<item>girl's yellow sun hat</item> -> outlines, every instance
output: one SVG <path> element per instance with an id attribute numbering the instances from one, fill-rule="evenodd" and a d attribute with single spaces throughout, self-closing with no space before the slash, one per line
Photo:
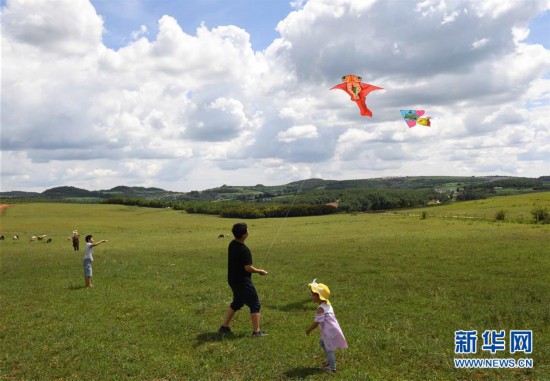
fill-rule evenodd
<path id="1" fill-rule="evenodd" d="M 326 303 L 330 305 L 329 299 L 330 295 L 330 291 L 328 287 L 324 284 L 316 282 L 315 278 L 308 286 L 312 292 L 318 294 L 321 300 L 325 301 Z"/>

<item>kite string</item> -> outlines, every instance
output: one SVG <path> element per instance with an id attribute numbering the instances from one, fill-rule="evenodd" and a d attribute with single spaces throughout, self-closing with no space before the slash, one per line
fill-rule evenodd
<path id="1" fill-rule="evenodd" d="M 277 231 L 269 247 L 267 252 L 262 260 L 260 268 L 262 268 L 262 266 L 265 262 L 266 261 L 275 242 L 281 230 L 284 223 L 285 223 L 288 216 L 297 198 L 297 197 L 301 190 L 305 181 L 305 178 L 301 183 L 299 188 L 296 193 L 292 201 L 290 206 L 287 211 L 283 220 L 279 226 Z"/>

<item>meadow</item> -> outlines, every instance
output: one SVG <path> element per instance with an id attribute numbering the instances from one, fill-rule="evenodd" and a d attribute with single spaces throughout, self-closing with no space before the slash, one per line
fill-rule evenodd
<path id="1" fill-rule="evenodd" d="M 532 223 L 534 219 L 532 211 L 536 209 L 550 209 L 550 192 L 542 192 L 529 194 L 501 196 L 470 201 L 458 202 L 416 209 L 408 211 L 397 211 L 396 214 L 407 215 L 411 214 L 415 217 L 421 215 L 424 211 L 427 217 L 448 218 L 459 218 L 485 220 L 489 221 L 494 220 L 497 213 L 503 210 L 504 214 L 503 221 L 517 223 Z"/>
<path id="2" fill-rule="evenodd" d="M 267 269 L 269 276 L 253 276 L 262 304 L 262 329 L 270 335 L 252 339 L 248 309 L 238 311 L 232 325 L 234 335 L 226 338 L 216 334 L 232 296 L 226 282 L 227 248 L 230 238 L 217 238 L 219 234 L 228 233 L 235 220 L 171 210 L 109 205 L 37 204 L 11 205 L 1 216 L 0 233 L 7 237 L 0 244 L 0 380 L 477 380 L 549 380 L 550 374 L 550 225 L 439 218 L 422 219 L 405 215 L 381 214 L 335 214 L 330 216 L 248 220 L 250 236 L 246 244 L 251 248 L 255 266 Z M 316 307 L 310 300 L 307 284 L 315 279 L 330 286 L 332 303 L 350 349 L 337 351 L 337 374 L 322 374 L 320 364 L 324 356 L 318 344 L 318 331 L 307 336 L 304 331 L 312 322 Z M 510 353 L 508 348 L 495 354 L 481 350 L 481 333 L 487 330 L 533 330 L 533 353 Z M 453 358 L 494 358 L 533 358 L 533 369 L 455 369 Z M 110 240 L 94 249 L 94 288 L 85 288 L 82 270 L 83 236 L 93 234 L 95 240 Z M 479 334 L 477 354 L 455 355 L 455 330 L 477 330 Z M 81 233 L 81 250 L 77 254 L 66 239 L 75 228 Z M 504 202 L 530 205 L 539 201 L 512 198 L 528 196 L 503 196 Z M 47 234 L 53 242 L 28 242 L 29 235 Z M 22 236 L 18 242 L 10 238 L 15 234 Z"/>

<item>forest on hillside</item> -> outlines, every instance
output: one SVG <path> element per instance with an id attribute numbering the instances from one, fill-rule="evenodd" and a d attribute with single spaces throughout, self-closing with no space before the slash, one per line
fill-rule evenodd
<path id="1" fill-rule="evenodd" d="M 492 176 L 479 177 L 439 176 L 406 176 L 369 179 L 341 180 L 306 179 L 276 186 L 267 186 L 260 184 L 252 186 L 234 186 L 226 185 L 201 191 L 181 192 L 173 192 L 154 187 L 136 187 L 118 186 L 108 190 L 90 191 L 70 186 L 52 188 L 40 193 L 32 192 L 0 192 L 0 202 L 8 203 L 19 202 L 56 202 L 120 204 L 159 208 L 171 208 L 192 213 L 211 214 L 234 218 L 256 218 L 321 215 L 342 212 L 372 212 L 396 209 L 411 208 L 442 204 L 450 202 L 472 200 L 509 194 L 550 191 L 550 176 L 535 178 Z"/>
<path id="2" fill-rule="evenodd" d="M 255 218 L 322 215 L 340 212 L 361 212 L 378 211 L 394 209 L 425 206 L 431 203 L 435 204 L 451 200 L 448 195 L 430 190 L 402 190 L 362 189 L 361 190 L 317 191 L 282 197 L 275 200 L 258 199 L 253 201 L 239 202 L 170 201 L 123 198 L 110 198 L 103 203 L 130 205 L 161 208 L 169 207 L 178 210 L 184 210 L 189 213 L 211 214 L 234 218 Z"/>

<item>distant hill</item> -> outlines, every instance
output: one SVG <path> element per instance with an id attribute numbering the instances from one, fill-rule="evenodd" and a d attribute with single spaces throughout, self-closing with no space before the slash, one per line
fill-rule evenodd
<path id="1" fill-rule="evenodd" d="M 0 198 L 5 201 L 14 200 L 39 200 L 63 202 L 99 202 L 107 199 L 120 198 L 173 201 L 240 201 L 276 199 L 298 193 L 303 194 L 325 192 L 371 189 L 406 190 L 432 190 L 439 193 L 445 193 L 456 199 L 476 199 L 488 194 L 496 195 L 503 194 L 514 194 L 550 190 L 550 176 L 543 176 L 536 178 L 498 176 L 468 177 L 446 176 L 403 176 L 366 179 L 344 180 L 327 180 L 315 178 L 297 181 L 282 185 L 274 186 L 267 186 L 260 184 L 252 186 L 233 186 L 223 185 L 219 187 L 199 191 L 183 192 L 173 192 L 154 187 L 140 187 L 118 186 L 108 190 L 90 191 L 70 186 L 62 186 L 49 189 L 40 193 L 15 191 L 7 192 L 0 192 Z"/>
<path id="2" fill-rule="evenodd" d="M 41 193 L 41 196 L 47 198 L 52 198 L 75 197 L 98 197 L 95 192 L 82 189 L 70 186 L 62 186 L 60 187 L 52 188 L 45 191 Z"/>
<path id="3" fill-rule="evenodd" d="M 143 187 L 138 187 L 118 186 L 109 190 L 105 190 L 99 191 L 103 197 L 124 197 L 133 198 L 152 199 L 163 198 L 168 197 L 173 194 L 180 194 L 173 192 L 167 191 L 160 188 L 151 187 L 147 188 Z"/>
<path id="4" fill-rule="evenodd" d="M 0 197 L 3 198 L 31 198 L 40 197 L 42 193 L 34 192 L 15 191 L 11 191 L 9 192 L 0 192 Z"/>
<path id="5" fill-rule="evenodd" d="M 113 188 L 109 190 L 89 191 L 84 189 L 70 186 L 61 186 L 45 190 L 41 193 L 35 192 L 24 192 L 18 191 L 4 192 L 0 192 L 0 198 L 5 200 L 14 199 L 35 199 L 49 201 L 98 202 L 107 199 L 116 197 L 146 199 L 169 199 L 175 195 L 179 195 L 181 193 L 167 191 L 159 188 L 154 188 L 119 186 Z"/>

